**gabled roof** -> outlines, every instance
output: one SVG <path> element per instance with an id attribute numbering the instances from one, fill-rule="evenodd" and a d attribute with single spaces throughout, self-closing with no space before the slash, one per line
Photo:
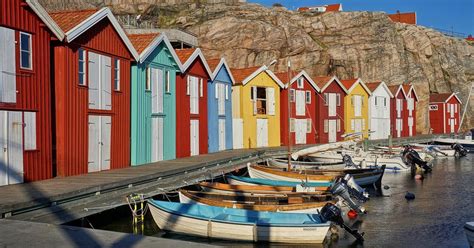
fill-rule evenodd
<path id="1" fill-rule="evenodd" d="M 393 86 L 388 86 L 388 87 L 395 98 L 401 90 L 402 93 L 404 98 L 406 99 L 407 97 L 406 93 L 405 93 L 403 88 L 402 85 L 391 85 Z"/>
<path id="2" fill-rule="evenodd" d="M 57 24 L 65 35 L 65 41 L 69 43 L 91 28 L 96 24 L 105 18 L 108 18 L 111 23 L 134 58 L 136 60 L 138 60 L 138 54 L 122 28 L 113 14 L 109 8 L 105 7 L 99 10 L 68 11 L 53 12 L 49 13 L 51 17 Z"/>
<path id="3" fill-rule="evenodd" d="M 388 86 L 382 81 L 377 81 L 379 82 L 375 82 L 367 83 L 365 84 L 370 91 L 373 92 L 378 88 L 381 87 L 383 87 L 388 94 L 389 94 L 390 98 L 393 98 L 394 96 Z"/>
<path id="4" fill-rule="evenodd" d="M 455 93 L 432 93 L 431 95 L 430 93 L 429 102 L 432 103 L 440 103 L 438 102 L 444 103 L 448 102 L 452 97 L 455 97 L 459 103 L 462 103 Z"/>
<path id="5" fill-rule="evenodd" d="M 65 35 L 61 29 L 54 20 L 50 17 L 45 9 L 39 4 L 37 0 L 25 0 L 28 5 L 35 13 L 44 23 L 53 33 L 61 42 L 63 40 Z"/>
<path id="6" fill-rule="evenodd" d="M 221 68 L 224 67 L 227 71 L 233 85 L 235 84 L 235 80 L 233 76 L 230 68 L 226 62 L 225 58 L 221 57 L 223 58 L 217 59 L 210 59 L 207 61 L 209 66 L 209 67 L 213 73 L 211 78 L 212 82 L 217 76 Z"/>
<path id="7" fill-rule="evenodd" d="M 304 77 L 316 91 L 316 92 L 320 92 L 321 90 L 318 86 L 309 75 L 306 71 L 302 70 L 297 74 L 290 80 L 290 84 L 292 84 L 298 80 L 299 78 Z M 287 77 L 288 72 L 280 72 L 274 74 L 283 82 L 287 81 Z M 285 84 L 285 88 L 289 88 L 288 84 Z M 291 75 L 294 75 L 295 73 L 296 72 L 292 72 Z"/>
<path id="8" fill-rule="evenodd" d="M 411 91 L 413 91 L 415 98 L 416 101 L 418 101 L 418 97 L 415 90 L 413 85 L 411 84 L 403 84 L 403 89 L 406 94 L 406 96 L 410 95 Z"/>
<path id="9" fill-rule="evenodd" d="M 285 86 L 281 81 L 272 71 L 267 68 L 268 67 L 264 65 L 260 67 L 256 67 L 242 68 L 238 69 L 232 68 L 231 71 L 234 77 L 236 86 L 237 85 L 244 85 L 261 73 L 264 72 L 268 74 L 281 88 L 284 88 Z"/>
<path id="10" fill-rule="evenodd" d="M 367 87 L 363 81 L 359 78 L 353 78 L 355 79 L 351 79 L 341 80 L 341 81 L 345 88 L 347 89 L 348 93 L 352 92 L 352 91 L 357 85 L 361 85 L 363 89 L 367 92 L 369 96 L 372 94 L 370 90 Z"/>
<path id="11" fill-rule="evenodd" d="M 148 33 L 146 34 L 128 34 L 129 39 L 138 53 L 139 54 L 139 58 L 138 62 L 143 63 L 154 50 L 163 42 L 170 52 L 173 58 L 181 71 L 183 71 L 183 66 L 168 38 L 165 33 Z"/>
<path id="12" fill-rule="evenodd" d="M 340 4 L 330 4 L 326 6 L 326 12 L 331 11 L 342 11 L 342 5 Z"/>
<path id="13" fill-rule="evenodd" d="M 185 49 L 176 49 L 175 51 L 183 67 L 182 68 L 182 72 L 185 72 L 192 64 L 197 58 L 200 58 L 206 70 L 206 71 L 211 78 L 213 77 L 213 73 L 209 67 L 207 62 L 200 48 L 189 48 Z"/>
<path id="14" fill-rule="evenodd" d="M 348 94 L 348 92 L 347 90 L 340 80 L 335 76 L 320 76 L 318 77 L 312 77 L 312 78 L 316 85 L 320 88 L 320 92 L 322 92 L 334 81 L 341 87 L 346 94 Z"/>

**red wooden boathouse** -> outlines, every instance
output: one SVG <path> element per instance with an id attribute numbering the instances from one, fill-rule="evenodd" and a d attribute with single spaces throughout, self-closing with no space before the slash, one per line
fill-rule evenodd
<path id="1" fill-rule="evenodd" d="M 49 13 L 66 35 L 64 42 L 53 42 L 54 65 L 54 110 L 56 120 L 55 124 L 54 137 L 56 149 L 56 167 L 58 176 L 68 176 L 104 170 L 126 167 L 130 165 L 130 62 L 137 57 L 137 53 L 131 44 L 126 35 L 109 9 L 104 8 L 99 10 L 91 10 Z"/>
<path id="2" fill-rule="evenodd" d="M 51 20 L 43 8 L 34 0 L 5 0 L 0 2 L 0 186 L 17 183 L 46 179 L 52 177 L 52 151 L 51 118 L 50 45 L 51 38 L 61 40 L 63 36 L 58 27 Z"/>
<path id="3" fill-rule="evenodd" d="M 402 85 L 393 85 L 388 87 L 394 96 L 391 100 L 391 135 L 396 138 L 400 137 L 404 137 L 404 130 L 408 128 L 406 128 L 404 122 L 408 122 L 408 115 L 406 95 Z"/>
<path id="4" fill-rule="evenodd" d="M 176 116 L 176 157 L 178 158 L 201 154 L 206 154 L 208 151 L 208 122 L 207 107 L 207 82 L 210 80 L 212 73 L 208 66 L 203 54 L 199 48 L 193 48 L 189 49 L 183 49 L 175 50 L 183 66 L 183 72 L 177 74 L 176 81 L 176 107 L 177 111 Z"/>
<path id="5" fill-rule="evenodd" d="M 291 144 L 316 144 L 316 130 L 317 118 L 316 111 L 320 88 L 316 84 L 304 70 L 298 73 L 292 72 L 290 83 L 291 87 L 288 90 L 288 85 L 280 91 L 280 119 L 281 141 L 282 145 L 288 145 L 288 92 L 290 92 L 290 99 L 291 109 L 290 120 Z M 283 82 L 288 82 L 288 72 L 282 72 L 274 74 Z"/>
<path id="6" fill-rule="evenodd" d="M 462 103 L 458 97 L 453 93 L 442 93 L 440 94 L 434 93 L 430 94 L 429 103 L 429 111 L 430 125 L 433 133 L 438 134 L 457 133 L 459 128 L 460 120 L 461 105 Z"/>
<path id="7" fill-rule="evenodd" d="M 347 90 L 336 76 L 329 76 L 327 77 L 311 77 L 317 86 L 321 89 L 321 93 L 316 97 L 317 101 L 316 104 L 317 130 L 317 143 L 321 143 L 324 144 L 330 142 L 342 141 L 344 139 L 340 136 L 344 133 L 344 98 L 347 94 Z"/>
<path id="8" fill-rule="evenodd" d="M 406 94 L 406 104 L 407 118 L 403 120 L 403 124 L 402 137 L 411 137 L 416 135 L 416 106 L 418 101 L 418 97 L 415 90 L 414 86 L 411 84 L 403 84 L 402 86 L 404 91 Z"/>

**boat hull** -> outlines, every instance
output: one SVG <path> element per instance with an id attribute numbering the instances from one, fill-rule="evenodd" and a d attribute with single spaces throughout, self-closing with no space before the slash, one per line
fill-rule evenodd
<path id="1" fill-rule="evenodd" d="M 320 163 L 308 162 L 292 161 L 291 164 L 291 168 L 294 169 L 314 168 L 323 169 L 344 169 L 346 164 L 341 161 L 336 162 L 332 163 Z M 268 160 L 267 161 L 268 165 L 280 168 L 287 168 L 288 164 L 287 160 L 270 159 Z"/>
<path id="2" fill-rule="evenodd" d="M 291 243 L 323 243 L 330 227 L 329 223 L 319 224 L 312 224 L 291 226 L 279 225 L 267 225 L 259 224 L 257 220 L 253 224 L 245 223 L 237 223 L 225 220 L 222 216 L 215 216 L 223 219 L 222 221 L 211 219 L 203 219 L 183 214 L 179 214 L 159 207 L 149 202 L 149 208 L 153 218 L 158 227 L 163 230 L 183 234 L 211 238 L 241 241 Z"/>
<path id="3" fill-rule="evenodd" d="M 464 228 L 467 239 L 470 246 L 470 247 L 474 247 L 474 222 L 469 222 L 465 224 Z"/>
<path id="4" fill-rule="evenodd" d="M 470 153 L 474 153 L 474 140 L 460 139 L 442 138 L 438 138 L 440 139 L 435 139 L 434 142 L 435 144 L 446 145 L 450 145 L 456 143 L 457 143 L 461 144 L 464 148 L 468 149 Z"/>
<path id="5" fill-rule="evenodd" d="M 385 170 L 395 172 L 406 172 L 410 171 L 410 167 L 404 163 L 401 158 L 380 158 L 374 159 L 369 156 L 364 158 L 365 157 L 358 157 L 354 156 L 352 159 L 354 163 L 359 164 L 364 160 L 368 168 L 374 168 L 375 166 L 386 165 Z M 326 153 L 319 153 L 310 155 L 313 160 L 323 162 L 333 162 L 342 161 L 342 157 L 340 154 Z"/>

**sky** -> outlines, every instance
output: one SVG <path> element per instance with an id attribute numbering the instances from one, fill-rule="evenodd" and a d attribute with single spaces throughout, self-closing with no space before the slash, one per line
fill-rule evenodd
<path id="1" fill-rule="evenodd" d="M 306 6 L 316 6 L 337 3 L 342 3 L 344 11 L 383 11 L 387 13 L 394 13 L 398 10 L 401 12 L 416 12 L 418 25 L 447 30 L 462 33 L 466 36 L 471 33 L 474 37 L 474 0 L 247 0 L 247 2 L 259 3 L 266 6 L 270 6 L 275 3 L 279 3 L 292 10 L 296 10 L 297 7 Z"/>

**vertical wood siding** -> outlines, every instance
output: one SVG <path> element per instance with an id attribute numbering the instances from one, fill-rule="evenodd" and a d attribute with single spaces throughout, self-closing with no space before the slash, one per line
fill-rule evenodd
<path id="1" fill-rule="evenodd" d="M 4 104 L 0 103 L 0 110 L 8 110 L 31 111 L 36 112 L 36 138 L 37 149 L 33 151 L 24 151 L 24 178 L 25 182 L 47 179 L 52 177 L 52 148 L 51 125 L 51 95 L 50 72 L 50 42 L 52 34 L 25 2 L 21 0 L 4 0 L 0 2 L 0 26 L 2 26 L 16 30 L 15 36 L 16 44 L 16 81 L 17 99 L 16 103 L 10 104 Z M 32 64 L 33 70 L 24 70 L 20 69 L 19 50 L 19 31 L 26 32 L 32 35 L 31 39 L 32 49 Z"/>
<path id="2" fill-rule="evenodd" d="M 89 114 L 108 116 L 112 116 L 111 148 L 110 152 L 111 156 L 110 169 L 129 167 L 130 162 L 130 79 L 131 55 L 108 20 L 103 20 L 87 31 L 70 44 L 63 43 L 55 44 L 54 48 L 55 96 L 56 130 L 55 131 L 57 176 L 68 176 L 87 173 L 88 169 L 88 118 Z M 90 110 L 88 102 L 88 87 L 78 85 L 78 52 L 80 48 L 107 56 L 120 59 L 120 91 L 113 90 L 113 75 L 112 78 L 112 110 Z"/>
<path id="3" fill-rule="evenodd" d="M 291 118 L 302 119 L 311 119 L 311 132 L 306 134 L 306 144 L 314 144 L 317 142 L 316 139 L 317 113 L 316 109 L 318 104 L 317 103 L 318 99 L 320 96 L 314 88 L 308 81 L 305 77 L 304 80 L 304 89 L 298 89 L 296 80 L 291 86 L 291 89 L 309 91 L 311 92 L 311 103 L 307 105 L 305 100 L 305 116 L 296 116 L 296 102 L 291 102 Z M 288 95 L 289 89 L 285 89 L 281 91 L 280 96 L 281 106 L 280 110 L 281 114 L 280 122 L 281 130 L 281 141 L 282 145 L 288 145 Z M 295 144 L 295 132 L 291 132 L 291 140 L 292 144 Z"/>
<path id="4" fill-rule="evenodd" d="M 207 86 L 203 84 L 203 97 L 199 97 L 199 115 L 190 115 L 190 97 L 186 94 L 187 76 L 190 75 L 202 78 L 204 84 L 208 81 L 209 77 L 201 60 L 197 58 L 188 69 L 186 72 L 177 74 L 176 81 L 176 107 L 177 111 L 176 116 L 176 157 L 178 158 L 190 156 L 191 152 L 190 143 L 190 123 L 191 119 L 195 120 L 199 120 L 199 154 L 206 154 L 208 150 L 208 133 L 207 116 L 208 118 L 207 109 Z"/>
<path id="5" fill-rule="evenodd" d="M 131 104 L 132 108 L 131 113 L 131 164 L 134 165 L 146 164 L 151 162 L 152 133 L 151 124 L 152 120 L 151 101 L 151 92 L 145 90 L 147 77 L 146 69 L 148 66 L 170 71 L 170 94 L 164 94 L 163 106 L 163 115 L 158 118 L 164 118 L 163 133 L 164 137 L 163 141 L 164 145 L 163 150 L 163 159 L 167 160 L 176 158 L 176 73 L 179 69 L 176 63 L 171 57 L 171 53 L 162 42 L 147 59 L 144 63 L 138 64 L 134 63 L 132 66 L 132 79 Z"/>
<path id="6" fill-rule="evenodd" d="M 397 117 L 397 106 L 396 99 L 403 99 L 402 103 L 401 116 L 403 125 L 401 135 L 401 137 L 405 137 L 408 136 L 408 117 L 407 102 L 405 97 L 401 91 L 401 89 L 398 94 L 393 98 L 391 100 L 391 107 L 392 111 L 391 112 L 391 131 L 392 137 L 397 137 L 396 123 Z M 406 128 L 405 125 L 405 121 L 406 123 Z"/>
<path id="7" fill-rule="evenodd" d="M 321 94 L 318 98 L 317 107 L 317 112 L 316 116 L 318 116 L 317 123 L 317 142 L 323 144 L 328 143 L 329 137 L 328 133 L 324 133 L 324 120 L 326 119 L 335 120 L 340 119 L 340 130 L 337 134 L 337 141 L 341 141 L 344 139 L 340 136 L 344 133 L 344 122 L 345 124 L 344 115 L 344 98 L 346 94 L 339 84 L 334 80 Z M 328 106 L 325 106 L 324 101 L 324 93 L 336 93 L 340 94 L 340 106 L 336 106 L 336 111 L 337 115 L 334 117 L 329 117 L 329 111 Z"/>

